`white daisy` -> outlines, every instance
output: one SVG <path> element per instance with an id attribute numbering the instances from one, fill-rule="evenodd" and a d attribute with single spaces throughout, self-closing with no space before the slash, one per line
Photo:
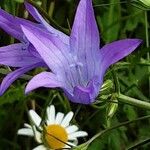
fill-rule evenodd
<path id="1" fill-rule="evenodd" d="M 56 115 L 55 112 L 55 108 L 52 104 L 51 106 L 47 108 L 46 112 L 47 116 L 47 118 L 44 124 L 45 125 L 41 125 L 41 121 L 42 121 L 41 117 L 33 110 L 31 110 L 29 111 L 29 115 L 33 124 L 32 126 L 28 124 L 24 124 L 25 128 L 19 129 L 18 132 L 19 135 L 24 135 L 28 136 L 35 137 L 35 139 L 40 145 L 33 149 L 34 150 L 49 150 L 54 149 L 52 150 L 61 149 L 70 149 L 71 147 L 75 147 L 77 144 L 77 138 L 79 137 L 83 137 L 88 135 L 87 132 L 83 131 L 78 131 L 78 127 L 75 125 L 70 125 L 70 122 L 73 116 L 73 112 L 69 112 L 65 117 L 63 113 L 59 112 Z"/>

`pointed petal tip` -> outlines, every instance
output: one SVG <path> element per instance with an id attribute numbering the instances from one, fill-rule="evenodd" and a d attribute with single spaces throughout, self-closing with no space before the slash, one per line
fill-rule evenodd
<path id="1" fill-rule="evenodd" d="M 143 40 L 141 39 L 124 39 L 119 41 L 125 41 L 126 40 L 128 45 L 129 43 L 131 48 L 132 44 L 134 48 L 135 45 L 135 50 L 141 43 L 142 45 Z"/>
<path id="2" fill-rule="evenodd" d="M 34 8 L 29 2 L 25 1 L 24 4 L 26 9 L 29 11 L 32 9 L 34 9 Z"/>
<path id="3" fill-rule="evenodd" d="M 138 45 L 142 43 L 144 41 L 141 39 L 128 39 L 131 40 L 138 44 Z"/>

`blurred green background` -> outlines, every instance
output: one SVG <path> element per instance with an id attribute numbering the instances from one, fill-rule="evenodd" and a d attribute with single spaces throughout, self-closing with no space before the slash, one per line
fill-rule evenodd
<path id="1" fill-rule="evenodd" d="M 83 106 L 71 103 L 66 99 L 61 91 L 57 90 L 52 90 L 41 88 L 33 92 L 29 95 L 24 96 L 24 88 L 29 78 L 42 70 L 43 69 L 37 69 L 30 72 L 25 76 L 16 81 L 2 97 L 0 97 L 0 150 L 31 150 L 36 144 L 32 138 L 17 136 L 17 130 L 22 127 L 24 122 L 28 122 L 27 110 L 36 106 L 36 110 L 39 114 L 44 112 L 46 106 L 50 103 L 55 104 L 57 110 L 67 113 L 69 110 L 73 110 L 76 114 L 73 122 L 79 125 L 80 129 L 87 131 L 89 134 L 88 138 L 79 141 L 79 143 L 85 142 L 98 132 L 117 124 L 128 120 L 132 120 L 138 117 L 150 114 L 149 111 L 119 102 L 118 103 L 118 108 L 116 103 L 110 103 L 110 95 L 115 92 L 115 77 L 117 76 L 121 92 L 126 95 L 145 101 L 149 101 L 150 97 L 149 79 L 150 77 L 150 63 L 149 54 L 150 50 L 148 36 L 146 39 L 146 31 L 150 36 L 149 31 L 150 13 L 134 3 L 130 0 L 125 1 L 117 0 L 94 0 L 93 2 L 95 14 L 100 32 L 101 40 L 101 46 L 112 41 L 125 38 L 138 38 L 143 39 L 143 44 L 132 54 L 110 68 L 105 75 L 105 81 L 109 79 L 111 86 L 105 91 L 100 94 L 98 98 L 98 103 L 90 106 Z M 150 119 L 148 120 L 140 121 L 127 125 L 112 131 L 93 141 L 88 150 L 124 150 L 129 148 L 143 140 L 148 140 L 136 148 L 131 149 L 146 150 L 150 149 L 150 137 Z M 47 12 L 49 16 L 61 26 L 68 29 L 72 26 L 73 19 L 78 2 L 77 0 L 35 0 L 34 2 Z M 13 15 L 29 19 L 33 21 L 33 19 L 26 11 L 23 4 L 23 0 L 0 0 L 0 7 Z M 8 45 L 17 41 L 12 38 L 0 29 L 0 46 Z M 7 73 L 14 69 L 0 65 L 0 79 L 2 80 Z M 115 105 L 114 115 L 108 116 L 109 109 L 113 106 L 111 104 Z M 148 23 L 148 28 L 146 28 L 146 23 Z"/>

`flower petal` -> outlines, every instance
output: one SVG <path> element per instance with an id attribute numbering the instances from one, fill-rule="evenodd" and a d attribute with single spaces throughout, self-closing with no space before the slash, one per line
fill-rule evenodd
<path id="1" fill-rule="evenodd" d="M 62 121 L 64 117 L 64 114 L 60 112 L 58 112 L 56 116 L 55 123 L 56 124 L 61 124 Z"/>
<path id="2" fill-rule="evenodd" d="M 85 88 L 80 86 L 76 86 L 74 89 L 73 95 L 74 94 L 72 97 L 69 97 L 70 100 L 76 103 L 87 104 L 89 104 L 91 100 L 91 99 L 90 95 L 91 91 L 89 88 Z"/>
<path id="3" fill-rule="evenodd" d="M 30 110 L 29 113 L 29 115 L 32 121 L 36 127 L 39 127 L 41 122 L 41 118 L 34 110 Z"/>
<path id="4" fill-rule="evenodd" d="M 71 125 L 73 126 L 68 126 L 66 129 L 67 133 L 69 134 L 77 131 L 78 129 L 79 128 L 75 125 Z"/>
<path id="5" fill-rule="evenodd" d="M 88 135 L 87 132 L 83 131 L 78 131 L 76 132 L 75 132 L 69 135 L 68 138 L 70 140 L 74 140 L 75 138 L 87 136 Z"/>
<path id="6" fill-rule="evenodd" d="M 61 126 L 65 127 L 69 126 L 70 122 L 73 117 L 74 113 L 73 115 L 73 112 L 69 112 L 64 118 L 61 123 Z"/>
<path id="7" fill-rule="evenodd" d="M 17 133 L 19 135 L 24 135 L 33 137 L 34 135 L 34 133 L 32 129 L 26 128 L 21 128 L 23 129 L 19 129 Z"/>
<path id="8" fill-rule="evenodd" d="M 32 126 L 26 123 L 24 123 L 24 127 L 32 129 Z"/>
<path id="9" fill-rule="evenodd" d="M 108 44 L 107 43 L 104 47 L 103 46 L 100 50 L 102 60 L 101 61 L 102 69 L 106 70 L 109 66 L 115 63 L 121 59 L 128 55 L 137 48 L 142 41 L 139 39 L 125 39 L 123 40 L 115 41 L 115 42 Z"/>
<path id="10" fill-rule="evenodd" d="M 95 101 L 95 99 L 97 96 L 99 92 L 99 90 L 102 84 L 103 78 L 103 72 L 101 72 L 100 71 L 99 76 L 94 76 L 88 83 L 86 87 L 80 86 L 75 86 L 73 92 L 73 94 L 68 92 L 69 91 L 64 91 L 66 95 L 72 102 L 77 103 L 85 104 L 89 104 Z"/>
<path id="11" fill-rule="evenodd" d="M 38 146 L 31 150 L 47 150 L 47 149 L 44 145 L 40 145 Z"/>
<path id="12" fill-rule="evenodd" d="M 51 106 L 47 108 L 47 123 L 48 125 L 53 124 L 55 124 L 55 109 L 54 105 L 51 105 Z"/>
<path id="13" fill-rule="evenodd" d="M 34 18 L 37 22 L 41 23 L 49 32 L 59 37 L 64 43 L 69 44 L 69 37 L 63 33 L 58 30 L 57 30 L 48 24 L 39 13 L 36 8 L 32 6 L 32 5 L 26 2 L 25 3 L 26 8 L 29 12 Z"/>
<path id="14" fill-rule="evenodd" d="M 3 80 L 0 86 L 0 95 L 4 94 L 4 93 L 8 88 L 16 79 L 20 77 L 25 73 L 30 70 L 34 69 L 36 67 L 43 66 L 43 63 L 39 63 L 35 64 L 28 66 L 20 68 L 8 74 L 7 75 Z"/>
<path id="15" fill-rule="evenodd" d="M 72 147 L 75 147 L 77 145 L 71 142 L 68 142 L 66 143 Z M 67 147 L 66 146 L 66 148 L 67 148 Z"/>
<path id="16" fill-rule="evenodd" d="M 16 18 L 8 13 L 4 11 L 1 9 L 0 10 L 0 28 L 1 28 L 6 32 L 12 36 L 19 40 L 24 41 L 23 37 L 23 33 L 19 25 L 19 24 L 16 23 Z"/>
<path id="17" fill-rule="evenodd" d="M 55 73 L 59 70 L 62 70 L 62 68 L 64 64 L 66 61 L 65 57 L 59 47 L 58 49 L 54 43 L 53 43 L 51 38 L 54 38 L 39 28 L 37 28 L 33 26 L 29 25 L 31 26 L 22 26 L 23 31 L 27 38 L 34 46 L 43 59 L 52 71 Z M 62 46 L 62 49 L 66 49 L 65 44 L 63 48 Z"/>
<path id="18" fill-rule="evenodd" d="M 24 49 L 24 44 L 18 43 L 20 44 L 12 44 L 8 46 L 0 47 L 0 64 L 7 65 L 13 67 L 22 67 L 31 65 L 37 63 L 41 61 L 41 59 L 39 59 L 31 55 L 28 50 Z"/>
<path id="19" fill-rule="evenodd" d="M 28 93 L 35 89 L 40 87 L 44 87 L 53 88 L 60 87 L 62 86 L 60 82 L 58 80 L 55 74 L 48 72 L 43 72 L 33 77 L 28 83 L 26 87 L 25 93 Z"/>
<path id="20" fill-rule="evenodd" d="M 76 146 L 77 145 L 72 142 L 67 142 L 67 145 L 65 145 L 64 149 L 71 149 L 71 148 Z"/>
<path id="21" fill-rule="evenodd" d="M 70 41 L 71 48 L 73 55 L 77 57 L 78 61 L 82 63 L 85 66 L 83 67 L 82 68 L 82 76 L 84 76 L 85 80 L 88 81 L 95 73 L 95 66 L 97 62 L 99 46 L 100 42 L 99 38 L 99 34 L 94 15 L 94 11 L 92 7 L 92 0 L 81 0 L 78 6 L 74 22 L 71 34 Z"/>
<path id="22" fill-rule="evenodd" d="M 74 63 L 73 61 L 74 61 L 71 54 L 69 54 L 69 46 L 65 44 L 56 36 L 52 35 L 37 27 L 31 25 L 25 26 L 23 25 L 22 27 L 23 31 L 27 38 L 34 46 L 44 61 L 51 70 L 51 71 L 59 76 L 59 80 L 63 82 L 64 82 L 65 88 L 67 89 L 71 89 L 75 84 L 77 76 L 75 76 L 76 74 L 76 70 L 70 68 L 70 65 Z M 67 56 L 66 54 L 67 52 Z"/>
<path id="23" fill-rule="evenodd" d="M 42 143 L 42 134 L 38 131 L 37 130 L 35 126 L 32 127 L 32 128 L 34 132 L 34 135 L 35 139 L 38 143 Z"/>

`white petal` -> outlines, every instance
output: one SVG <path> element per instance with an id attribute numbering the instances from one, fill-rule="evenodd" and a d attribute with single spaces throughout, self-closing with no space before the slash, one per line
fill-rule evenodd
<path id="1" fill-rule="evenodd" d="M 70 149 L 71 147 L 67 145 L 66 146 L 65 144 L 64 149 Z"/>
<path id="2" fill-rule="evenodd" d="M 69 112 L 65 117 L 62 122 L 61 124 L 63 127 L 67 127 L 70 123 L 71 120 L 73 116 L 73 112 Z"/>
<path id="3" fill-rule="evenodd" d="M 55 122 L 55 109 L 54 105 L 51 105 L 51 106 L 47 108 L 47 119 L 48 117 L 47 123 L 48 125 L 56 123 Z"/>
<path id="4" fill-rule="evenodd" d="M 33 110 L 31 110 L 30 109 L 29 114 L 31 118 L 31 119 L 36 126 L 39 127 L 41 122 L 41 117 Z"/>
<path id="5" fill-rule="evenodd" d="M 78 145 L 78 139 L 76 138 L 72 141 L 71 139 L 71 141 L 74 145 Z"/>
<path id="6" fill-rule="evenodd" d="M 77 131 L 78 129 L 79 128 L 75 125 L 71 125 L 73 126 L 68 126 L 66 129 L 67 133 L 69 134 Z"/>
<path id="7" fill-rule="evenodd" d="M 67 149 L 77 146 L 75 144 L 71 142 L 67 142 L 67 143 L 64 148 L 65 149 L 66 148 Z"/>
<path id="8" fill-rule="evenodd" d="M 61 124 L 62 120 L 63 120 L 64 114 L 60 112 L 58 112 L 56 116 L 55 123 L 56 124 Z"/>
<path id="9" fill-rule="evenodd" d="M 24 127 L 29 128 L 30 128 L 31 130 L 32 126 L 26 123 L 24 123 Z"/>
<path id="10" fill-rule="evenodd" d="M 32 136 L 30 137 L 34 136 L 33 130 L 31 129 L 25 128 L 21 128 L 23 129 L 19 129 L 17 133 L 19 135 L 21 135 Z"/>
<path id="11" fill-rule="evenodd" d="M 47 149 L 44 145 L 40 145 L 36 147 L 32 150 L 47 150 Z"/>
<path id="12" fill-rule="evenodd" d="M 35 126 L 33 126 L 34 133 L 35 139 L 38 143 L 42 143 L 42 134 L 38 131 L 37 131 Z"/>
<path id="13" fill-rule="evenodd" d="M 75 144 L 71 142 L 67 142 L 67 144 L 73 147 L 77 146 Z"/>
<path id="14" fill-rule="evenodd" d="M 88 135 L 87 132 L 83 131 L 78 131 L 76 132 L 75 132 L 69 135 L 68 138 L 70 140 L 75 139 L 73 138 L 83 137 Z"/>

